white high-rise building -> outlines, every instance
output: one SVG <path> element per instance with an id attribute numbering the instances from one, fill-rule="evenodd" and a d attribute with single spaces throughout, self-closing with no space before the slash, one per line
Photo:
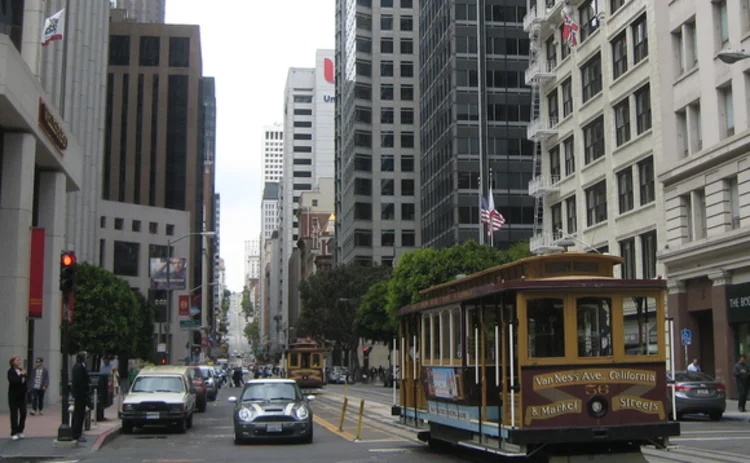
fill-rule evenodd
<path id="1" fill-rule="evenodd" d="M 266 182 L 264 186 L 262 202 L 262 217 L 261 224 L 262 228 L 261 235 L 261 249 L 263 248 L 265 240 L 270 238 L 274 230 L 278 229 L 279 216 L 278 212 L 279 206 L 279 183 L 275 182 Z"/>
<path id="2" fill-rule="evenodd" d="M 129 18 L 135 19 L 138 23 L 149 23 L 164 24 L 166 13 L 166 0 L 111 0 L 113 7 L 127 10 Z"/>
<path id="3" fill-rule="evenodd" d="M 245 266 L 244 268 L 246 281 L 252 279 L 260 279 L 260 239 L 245 240 Z"/>
<path id="4" fill-rule="evenodd" d="M 281 270 L 281 281 L 284 281 L 288 260 L 299 237 L 299 230 L 296 218 L 301 192 L 315 190 L 319 178 L 334 177 L 334 112 L 335 108 L 334 65 L 334 50 L 317 50 L 315 68 L 289 68 L 285 92 L 284 109 L 285 118 L 284 123 L 284 159 L 283 178 L 280 186 L 279 231 L 279 262 Z M 282 324 L 286 324 L 288 319 L 288 309 L 287 284 L 281 284 Z"/>
<path id="5" fill-rule="evenodd" d="M 282 179 L 283 164 L 284 146 L 283 127 L 281 123 L 276 123 L 272 126 L 267 126 L 263 128 L 262 167 L 262 183 L 274 182 L 278 182 Z"/>

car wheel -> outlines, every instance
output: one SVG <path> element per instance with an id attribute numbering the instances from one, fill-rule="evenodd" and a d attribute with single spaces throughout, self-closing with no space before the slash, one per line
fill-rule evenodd
<path id="1" fill-rule="evenodd" d="M 309 444 L 313 443 L 313 439 L 314 435 L 313 431 L 313 427 L 310 427 L 309 429 L 309 433 L 303 439 L 303 443 L 308 444 Z"/>
<path id="2" fill-rule="evenodd" d="M 234 443 L 236 445 L 240 445 L 244 442 L 242 438 L 239 434 L 235 432 Z"/>
<path id="3" fill-rule="evenodd" d="M 723 413 L 717 412 L 713 412 L 715 413 L 710 413 L 708 414 L 709 418 L 713 421 L 720 421 L 722 417 Z"/>
<path id="4" fill-rule="evenodd" d="M 186 424 L 186 428 L 191 429 L 193 426 L 193 414 L 191 414 L 187 420 Z"/>
<path id="5" fill-rule="evenodd" d="M 207 406 L 207 401 L 204 395 L 204 398 L 198 401 L 198 411 L 201 412 L 206 412 Z"/>
<path id="6" fill-rule="evenodd" d="M 177 421 L 175 428 L 176 432 L 181 433 L 186 433 L 187 429 L 187 419 L 181 419 Z"/>
<path id="7" fill-rule="evenodd" d="M 134 425 L 132 421 L 127 421 L 123 420 L 122 423 L 121 429 L 124 434 L 132 434 L 133 432 Z"/>

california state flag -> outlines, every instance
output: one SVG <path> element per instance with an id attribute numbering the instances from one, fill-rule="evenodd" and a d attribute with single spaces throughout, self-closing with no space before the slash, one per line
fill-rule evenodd
<path id="1" fill-rule="evenodd" d="M 41 46 L 47 46 L 50 42 L 63 39 L 65 26 L 64 21 L 64 15 L 65 9 L 62 9 L 50 17 L 45 20 L 41 41 Z"/>

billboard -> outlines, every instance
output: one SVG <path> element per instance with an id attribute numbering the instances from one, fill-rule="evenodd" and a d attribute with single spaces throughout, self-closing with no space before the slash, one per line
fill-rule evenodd
<path id="1" fill-rule="evenodd" d="M 186 288 L 186 279 L 187 271 L 186 258 L 172 257 L 170 266 L 167 258 L 151 258 L 149 262 L 150 266 L 150 270 L 149 274 L 151 283 L 151 289 L 164 289 L 181 290 Z"/>

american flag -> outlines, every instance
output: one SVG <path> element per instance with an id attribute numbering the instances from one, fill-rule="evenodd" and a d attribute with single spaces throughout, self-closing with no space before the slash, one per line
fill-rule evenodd
<path id="1" fill-rule="evenodd" d="M 492 191 L 490 189 L 489 196 L 489 201 L 482 197 L 480 218 L 482 223 L 489 225 L 492 227 L 488 230 L 488 235 L 490 235 L 501 228 L 505 224 L 505 220 L 502 214 L 501 214 L 495 209 Z"/>
<path id="2" fill-rule="evenodd" d="M 572 47 L 577 46 L 578 42 L 578 37 L 579 25 L 563 10 L 562 14 L 563 20 L 562 38 Z"/>

